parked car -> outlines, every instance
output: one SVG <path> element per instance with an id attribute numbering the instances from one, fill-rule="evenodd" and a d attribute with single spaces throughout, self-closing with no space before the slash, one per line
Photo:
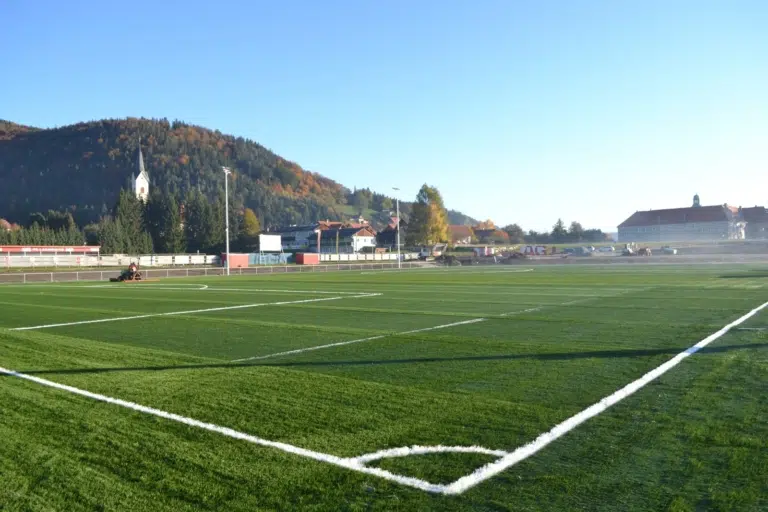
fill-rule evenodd
<path id="1" fill-rule="evenodd" d="M 610 253 L 615 252 L 615 248 L 612 246 L 603 246 L 605 247 L 601 247 L 597 250 L 600 252 L 607 253 L 612 252 Z"/>
<path id="2" fill-rule="evenodd" d="M 676 255 L 677 253 L 677 249 L 675 249 L 669 246 L 664 246 L 663 248 L 662 246 L 662 251 L 664 254 L 671 255 Z"/>

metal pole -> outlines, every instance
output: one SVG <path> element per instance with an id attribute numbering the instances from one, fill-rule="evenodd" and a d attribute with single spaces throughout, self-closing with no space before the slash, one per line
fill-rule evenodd
<path id="1" fill-rule="evenodd" d="M 226 167 L 222 167 L 222 169 L 225 174 L 225 221 L 226 243 L 226 273 L 229 277 L 230 273 L 230 251 L 229 228 L 228 199 L 228 176 L 231 171 Z"/>
<path id="2" fill-rule="evenodd" d="M 397 219 L 396 232 L 397 258 L 398 262 L 398 269 L 401 269 L 401 264 L 400 241 L 400 229 L 401 221 L 400 223 L 399 204 L 399 199 L 400 198 L 396 197 L 396 215 Z M 393 187 L 393 190 L 399 191 L 399 188 Z"/>

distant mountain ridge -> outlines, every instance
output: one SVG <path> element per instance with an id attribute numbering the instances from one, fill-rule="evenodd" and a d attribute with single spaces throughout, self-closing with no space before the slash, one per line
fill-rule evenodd
<path id="1" fill-rule="evenodd" d="M 189 189 L 198 188 L 209 198 L 223 193 L 222 165 L 235 170 L 230 182 L 233 208 L 251 207 L 265 226 L 306 223 L 328 218 L 335 219 L 352 217 L 360 213 L 373 217 L 374 224 L 385 224 L 390 215 L 386 196 L 369 191 L 364 204 L 355 204 L 355 193 L 333 180 L 303 169 L 299 165 L 276 154 L 254 141 L 177 121 L 162 119 L 127 118 L 93 121 L 49 129 L 40 129 L 0 120 L 0 216 L 18 221 L 26 219 L 31 213 L 52 209 L 72 211 L 79 224 L 95 221 L 114 205 L 120 189 L 130 185 L 131 174 L 136 170 L 140 144 L 152 186 L 181 196 Z M 476 220 L 459 212 L 451 211 L 448 220 L 458 224 L 473 224 Z M 400 202 L 401 210 L 406 217 L 410 209 L 410 202 Z"/>

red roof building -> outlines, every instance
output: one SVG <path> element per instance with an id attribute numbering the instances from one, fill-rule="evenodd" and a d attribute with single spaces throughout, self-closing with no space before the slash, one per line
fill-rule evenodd
<path id="1" fill-rule="evenodd" d="M 695 196 L 693 207 L 642 211 L 636 212 L 618 226 L 620 242 L 670 242 L 707 241 L 745 238 L 746 223 L 739 212 L 739 208 L 727 205 L 707 206 L 699 206 L 698 196 Z"/>

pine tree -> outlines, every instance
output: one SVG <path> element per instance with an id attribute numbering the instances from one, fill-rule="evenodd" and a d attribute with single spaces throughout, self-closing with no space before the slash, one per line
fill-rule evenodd
<path id="1" fill-rule="evenodd" d="M 115 209 L 115 217 L 120 223 L 124 231 L 123 235 L 127 246 L 126 249 L 131 253 L 136 253 L 145 252 L 139 248 L 142 245 L 143 233 L 145 229 L 144 214 L 144 204 L 130 191 L 123 189 L 120 193 Z"/>
<path id="2" fill-rule="evenodd" d="M 186 248 L 186 242 L 182 228 L 179 205 L 173 195 L 168 195 L 165 204 L 165 211 L 163 229 L 165 244 L 165 252 L 173 254 L 177 254 L 185 252 Z"/>
<path id="3" fill-rule="evenodd" d="M 197 191 L 190 191 L 187 195 L 185 201 L 185 216 L 184 229 L 187 247 L 190 252 L 205 252 L 210 243 L 210 228 L 208 224 L 211 220 L 211 208 L 201 192 Z"/>
<path id="4" fill-rule="evenodd" d="M 120 222 L 109 217 L 104 217 L 99 225 L 99 244 L 101 247 L 101 252 L 105 254 L 126 254 L 126 245 L 123 236 L 123 231 Z"/>
<path id="5" fill-rule="evenodd" d="M 565 225 L 562 219 L 558 219 L 552 230 L 551 235 L 552 238 L 555 243 L 562 243 L 566 241 L 568 236 L 568 233 L 565 227 Z"/>

